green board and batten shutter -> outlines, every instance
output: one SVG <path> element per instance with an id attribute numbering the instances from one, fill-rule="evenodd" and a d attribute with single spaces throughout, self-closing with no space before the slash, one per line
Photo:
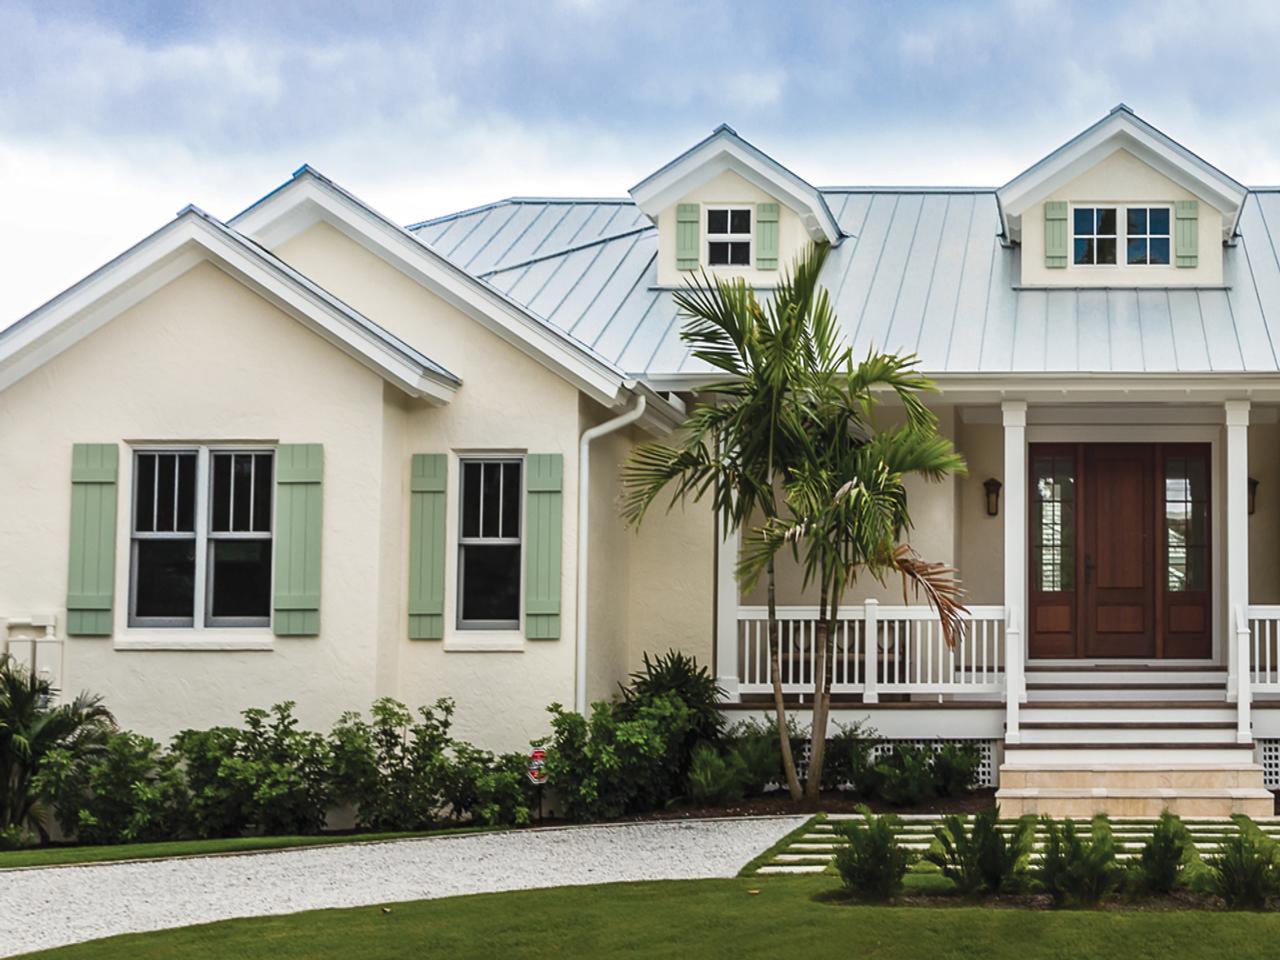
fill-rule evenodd
<path id="1" fill-rule="evenodd" d="M 526 561 L 525 580 L 526 638 L 531 639 L 558 639 L 561 631 L 561 576 L 563 485 L 563 456 L 559 454 L 529 454 L 526 463 Z"/>
<path id="2" fill-rule="evenodd" d="M 700 223 L 700 205 L 695 203 L 679 203 L 676 212 L 676 250 L 677 268 L 681 270 L 696 270 L 699 265 Z"/>
<path id="3" fill-rule="evenodd" d="M 447 455 L 443 454 L 414 454 L 411 463 L 410 494 L 410 535 L 408 635 L 410 639 L 441 639 L 443 635 L 443 622 L 445 578 L 446 494 Z"/>
<path id="4" fill-rule="evenodd" d="M 323 446 L 319 444 L 280 444 L 277 451 L 277 483 L 274 608 L 273 629 L 276 636 L 313 636 L 319 633 L 320 623 Z"/>
<path id="5" fill-rule="evenodd" d="M 1175 207 L 1175 248 L 1176 266 L 1180 268 L 1196 267 L 1198 263 L 1198 200 L 1177 201 Z"/>
<path id="6" fill-rule="evenodd" d="M 1044 262 L 1046 268 L 1066 268 L 1068 261 L 1068 205 L 1066 201 L 1049 201 L 1044 204 Z"/>
<path id="7" fill-rule="evenodd" d="M 106 636 L 112 633 L 116 518 L 117 514 L 118 450 L 115 444 L 78 443 L 73 445 L 68 591 L 67 598 L 67 634 L 71 636 Z"/>
<path id="8" fill-rule="evenodd" d="M 777 269 L 779 254 L 779 203 L 759 203 L 756 209 L 756 243 L 755 259 L 757 269 Z"/>

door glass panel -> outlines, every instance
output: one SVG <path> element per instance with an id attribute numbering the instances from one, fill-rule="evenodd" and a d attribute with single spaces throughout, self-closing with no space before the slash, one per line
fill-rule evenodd
<path id="1" fill-rule="evenodd" d="M 1074 590 L 1075 550 L 1075 466 L 1073 457 L 1064 455 L 1040 455 L 1033 458 L 1032 569 L 1036 589 L 1041 592 L 1064 592 Z"/>
<path id="2" fill-rule="evenodd" d="M 1208 520 L 1209 502 L 1206 459 L 1203 454 L 1167 456 L 1165 466 L 1165 542 L 1167 573 L 1167 589 L 1171 592 L 1203 591 L 1207 588 L 1209 555 L 1208 548 Z"/>

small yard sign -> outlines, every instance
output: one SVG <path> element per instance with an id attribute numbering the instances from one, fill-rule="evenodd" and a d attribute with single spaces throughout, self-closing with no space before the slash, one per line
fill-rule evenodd
<path id="1" fill-rule="evenodd" d="M 530 752 L 528 764 L 528 777 L 531 783 L 538 786 L 543 785 L 547 779 L 547 774 L 545 770 L 546 753 L 544 749 L 536 748 Z"/>

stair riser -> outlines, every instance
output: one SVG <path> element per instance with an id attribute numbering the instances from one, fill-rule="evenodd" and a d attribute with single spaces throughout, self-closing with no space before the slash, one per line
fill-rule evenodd
<path id="1" fill-rule="evenodd" d="M 1128 723 L 1139 722 L 1152 724 L 1193 722 L 1235 722 L 1237 717 L 1235 707 L 1182 709 L 1176 708 L 1119 709 L 1100 705 L 1096 707 L 1058 707 L 1041 703 L 1027 703 L 1020 712 L 1020 718 L 1023 723 L 1037 722 L 1070 723 Z"/>
<path id="2" fill-rule="evenodd" d="M 1098 686 L 1144 684 L 1156 683 L 1173 687 L 1191 684 L 1213 684 L 1225 688 L 1227 677 L 1226 671 L 1184 671 L 1170 672 L 1137 669 L 1122 671 L 1064 670 L 1027 670 L 1026 677 L 1028 684 L 1055 683 L 1090 684 Z"/>
<path id="3" fill-rule="evenodd" d="M 1163 729 L 1156 727 L 1087 729 L 1083 728 L 1067 729 L 1060 728 L 1044 729 L 1030 729 L 1024 727 L 1021 732 L 1022 744 L 1040 744 L 1066 746 L 1077 743 L 1149 743 L 1162 740 L 1173 740 L 1180 743 L 1198 743 L 1229 746 L 1236 742 L 1236 732 L 1234 728 L 1226 729 L 1213 728 Z"/>
<path id="4" fill-rule="evenodd" d="M 1133 749 L 1121 747 L 1098 750 L 1083 750 L 1044 745 L 1019 748 L 1006 747 L 1005 762 L 1016 765 L 1069 766 L 1094 764 L 1105 765 L 1171 766 L 1191 764 L 1236 764 L 1253 762 L 1254 752 L 1251 746 L 1245 749 L 1207 746 L 1172 749 Z"/>
<path id="5" fill-rule="evenodd" d="M 1242 814 L 1249 816 L 1270 816 L 1274 810 L 1274 801 L 1270 798 L 1246 798 L 1146 797 L 1098 798 L 1090 797 L 1002 799 L 996 794 L 1002 817 L 1015 817 L 1029 814 L 1036 815 L 1083 817 L 1096 815 L 1157 817 L 1165 809 L 1182 817 L 1223 816 Z"/>
<path id="6" fill-rule="evenodd" d="M 1226 769 L 1178 770 L 1174 769 L 1068 770 L 1050 768 L 1027 770 L 1010 769 L 1006 767 L 999 772 L 1001 789 L 1039 788 L 1058 789 L 1173 789 L 1177 790 L 1258 788 L 1262 786 L 1261 768 L 1239 770 Z"/>
<path id="7" fill-rule="evenodd" d="M 1039 687 L 1028 683 L 1027 694 L 1029 702 L 1113 700 L 1144 701 L 1192 700 L 1197 701 L 1225 699 L 1225 693 L 1220 691 L 1173 686 L 1153 688 L 1149 687 L 1129 687 L 1094 685 L 1061 689 Z"/>

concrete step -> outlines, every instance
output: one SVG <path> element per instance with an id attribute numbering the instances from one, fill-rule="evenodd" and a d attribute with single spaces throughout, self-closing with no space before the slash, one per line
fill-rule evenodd
<path id="1" fill-rule="evenodd" d="M 1216 699 L 1225 703 L 1225 685 L 1220 683 L 1172 683 L 1150 682 L 1136 683 L 1044 682 L 1027 679 L 1028 703 L 1062 701 L 1200 701 Z"/>
<path id="2" fill-rule="evenodd" d="M 1124 764 L 1091 763 L 1059 764 L 1030 764 L 1019 761 L 1007 763 L 999 769 L 1001 788 L 1054 788 L 1073 789 L 1102 788 L 1161 789 L 1231 789 L 1238 788 L 1261 789 L 1263 785 L 1263 771 L 1260 765 L 1252 762 L 1205 764 L 1178 764 L 1174 763 Z"/>
<path id="3" fill-rule="evenodd" d="M 1043 721 L 1038 719 L 1020 723 L 1022 744 L 1050 744 L 1067 746 L 1078 743 L 1140 743 L 1156 741 L 1173 741 L 1188 744 L 1211 744 L 1234 745 L 1236 741 L 1236 724 L 1233 720 L 1209 722 L 1197 721 L 1170 721 L 1159 723 L 1132 721 L 1085 720 Z"/>
<path id="4" fill-rule="evenodd" d="M 1134 699 L 1125 701 L 1106 700 L 1064 701 L 1031 701 L 1022 705 L 1020 712 L 1022 726 L 1034 723 L 1062 723 L 1066 722 L 1126 724 L 1140 722 L 1156 725 L 1184 722 L 1234 724 L 1236 720 L 1236 707 L 1221 700 L 1149 703 Z"/>
<path id="5" fill-rule="evenodd" d="M 1089 816 L 1104 813 L 1114 816 L 1133 816 L 1156 817 L 1165 809 L 1181 816 L 1225 816 L 1239 814 L 1250 816 L 1270 815 L 1274 811 L 1275 801 L 1271 793 L 1263 788 L 1229 788 L 1175 789 L 1100 787 L 1082 788 L 1003 787 L 995 794 L 1002 816 L 1040 815 L 1063 816 Z"/>
<path id="6" fill-rule="evenodd" d="M 1005 744 L 1005 763 L 1014 765 L 1063 766 L 1079 765 L 1089 767 L 1098 765 L 1137 766 L 1185 765 L 1190 764 L 1213 765 L 1252 763 L 1254 759 L 1253 744 L 1211 744 L 1179 742 L 1115 742 L 1082 741 L 1069 744 L 1041 744 L 1033 743 Z"/>

